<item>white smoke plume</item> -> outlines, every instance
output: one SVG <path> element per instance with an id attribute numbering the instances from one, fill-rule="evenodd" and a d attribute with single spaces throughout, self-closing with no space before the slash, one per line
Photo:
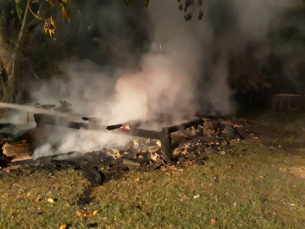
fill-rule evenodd
<path id="1" fill-rule="evenodd" d="M 269 23 L 278 15 L 289 7 L 297 7 L 299 1 L 271 0 L 243 1 L 204 1 L 202 8 L 205 15 L 202 21 L 198 20 L 195 13 L 192 20 L 187 22 L 184 19 L 184 11 L 179 11 L 177 1 L 154 0 L 150 2 L 147 12 L 149 20 L 149 36 L 152 42 L 150 51 L 141 57 L 140 69 L 127 69 L 117 68 L 109 70 L 89 61 L 71 61 L 62 65 L 61 69 L 69 75 L 68 82 L 64 83 L 60 80 L 56 79 L 41 87 L 32 94 L 33 98 L 40 103 L 58 103 L 61 98 L 71 102 L 76 113 L 98 117 L 102 119 L 104 124 L 116 124 L 132 120 L 146 120 L 154 117 L 160 113 L 174 113 L 178 117 L 176 121 L 182 121 L 180 114 L 192 114 L 196 112 L 230 114 L 235 113 L 235 106 L 231 98 L 233 92 L 228 83 L 228 53 L 233 52 L 242 52 L 250 41 L 263 41 L 268 30 Z M 74 150 L 86 152 L 123 143 L 127 138 L 88 131 L 74 132 L 67 132 L 58 139 L 58 131 L 48 135 L 47 144 L 36 150 L 36 156 L 50 154 L 52 150 L 50 143 L 57 142 L 59 151 L 63 153 Z M 108 27 L 117 27 L 126 20 L 112 7 L 113 14 L 107 14 L 109 21 Z M 125 10 L 131 10 L 132 4 Z M 132 48 L 128 55 L 133 53 Z"/>

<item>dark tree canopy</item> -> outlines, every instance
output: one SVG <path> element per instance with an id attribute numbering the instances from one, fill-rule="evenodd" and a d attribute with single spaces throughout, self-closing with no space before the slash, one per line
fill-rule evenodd
<path id="1" fill-rule="evenodd" d="M 61 73 L 58 66 L 69 58 L 88 59 L 101 65 L 108 66 L 132 67 L 136 66 L 143 53 L 147 52 L 150 41 L 149 33 L 151 29 L 146 10 L 151 2 L 147 0 L 100 1 L 96 0 L 85 1 L 77 0 L 73 1 L 65 0 L 45 0 L 27 1 L 0 0 L 0 71 L 1 75 L 0 92 L 1 100 L 7 102 L 21 102 L 22 94 L 27 87 L 27 82 L 42 82 Z M 236 53 L 230 54 L 229 71 L 229 77 L 230 83 L 234 89 L 241 91 L 257 90 L 271 86 L 270 75 L 275 75 L 276 70 L 271 63 L 279 63 L 284 72 L 296 72 L 292 77 L 298 86 L 304 64 L 304 58 L 298 51 L 299 47 L 303 47 L 305 38 L 304 31 L 295 24 L 305 21 L 303 9 L 296 9 L 283 14 L 280 21 L 268 35 L 270 42 L 269 46 L 272 50 L 272 58 L 258 61 L 252 51 L 259 48 L 261 44 L 249 44 L 250 52 Z M 214 2 L 207 15 L 204 15 L 205 0 L 177 0 L 177 11 L 181 10 L 181 16 L 187 21 L 194 19 L 205 20 L 204 16 L 211 22 L 215 39 L 221 39 L 227 29 L 232 29 L 232 23 L 237 20 L 234 16 L 225 13 L 230 10 L 231 5 L 227 2 Z M 115 7 L 126 20 L 118 23 L 105 23 L 101 27 L 100 22 L 111 20 L 107 15 L 96 10 L 111 7 Z M 295 48 L 298 55 L 284 52 L 287 45 Z M 222 10 L 223 14 L 217 15 L 219 7 L 223 7 L 228 10 Z M 129 55 L 130 50 L 133 50 L 133 55 Z M 139 19 L 144 23 L 138 23 Z M 131 56 L 127 60 L 126 56 Z"/>

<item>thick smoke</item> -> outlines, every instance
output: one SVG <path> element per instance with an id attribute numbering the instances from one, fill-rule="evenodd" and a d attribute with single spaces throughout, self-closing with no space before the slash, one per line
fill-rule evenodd
<path id="1" fill-rule="evenodd" d="M 121 64 L 109 67 L 102 63 L 94 63 L 88 60 L 76 61 L 69 61 L 60 67 L 67 74 L 65 82 L 55 79 L 42 86 L 32 94 L 35 101 L 42 103 L 53 103 L 57 104 L 60 99 L 65 99 L 72 103 L 76 113 L 98 117 L 102 119 L 103 124 L 115 124 L 133 120 L 146 120 L 154 117 L 161 113 L 172 113 L 176 114 L 175 122 L 182 121 L 185 114 L 194 114 L 195 112 L 208 113 L 234 114 L 236 107 L 231 98 L 234 92 L 228 84 L 228 66 L 229 54 L 244 52 L 248 42 L 264 42 L 271 21 L 289 7 L 298 6 L 298 1 L 273 0 L 242 1 L 205 1 L 201 7 L 205 15 L 202 21 L 197 19 L 195 10 L 192 21 L 186 22 L 184 18 L 184 11 L 179 11 L 177 1 L 154 0 L 150 2 L 148 9 L 143 8 L 142 11 L 147 10 L 146 15 L 147 20 L 137 20 L 141 28 L 147 26 L 146 36 L 151 40 L 150 49 L 138 59 L 139 51 L 136 43 L 126 45 L 120 55 L 121 60 L 138 60 L 134 68 L 127 67 Z M 50 134 L 48 138 L 49 143 L 36 150 L 36 156 L 51 153 L 52 149 L 51 144 L 58 143 L 57 152 L 64 152 L 75 150 L 86 152 L 125 142 L 126 138 L 118 140 L 118 136 L 83 131 L 78 133 L 68 131 L 59 138 Z M 126 17 L 131 16 L 121 11 L 133 11 L 133 4 L 128 7 L 107 6 L 107 12 L 113 12 L 101 21 L 99 28 L 101 34 L 105 33 L 105 26 L 114 34 L 113 28 L 121 32 L 126 30 Z M 87 48 L 83 43 L 82 51 Z"/>

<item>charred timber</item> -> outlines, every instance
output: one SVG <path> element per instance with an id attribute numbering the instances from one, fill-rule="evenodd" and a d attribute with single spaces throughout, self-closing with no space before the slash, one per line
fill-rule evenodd
<path id="1" fill-rule="evenodd" d="M 107 130 L 113 130 L 118 129 L 124 126 L 123 124 L 119 124 L 115 125 L 111 125 L 106 127 Z"/>
<path id="2" fill-rule="evenodd" d="M 49 115 L 43 114 L 34 114 L 34 119 L 38 127 L 42 127 L 45 125 L 51 125 L 64 127 L 76 129 L 88 129 L 88 127 L 89 127 L 87 123 L 75 122 L 70 122 L 64 119 L 63 119 Z"/>
<path id="3" fill-rule="evenodd" d="M 102 119 L 94 117 L 82 117 L 82 120 L 91 122 L 100 123 L 102 122 Z"/>
<path id="4" fill-rule="evenodd" d="M 165 133 L 172 133 L 177 131 L 186 129 L 192 126 L 194 126 L 202 124 L 204 122 L 203 119 L 195 119 L 197 120 L 193 120 L 189 122 L 188 122 L 173 126 L 166 127 L 162 129 L 162 132 Z"/>
<path id="5" fill-rule="evenodd" d="M 169 133 L 167 129 L 163 129 L 161 139 L 160 137 L 161 145 L 161 152 L 164 154 L 166 162 L 169 163 L 172 158 L 173 158 L 173 150 L 171 134 Z"/>
<path id="6" fill-rule="evenodd" d="M 55 117 L 49 115 L 41 114 L 34 114 L 34 118 L 37 125 L 38 126 L 49 125 L 65 127 L 75 129 L 99 130 L 104 131 L 109 130 L 106 128 L 108 128 L 112 129 L 109 133 L 118 134 L 122 134 L 140 137 L 147 138 L 157 139 L 161 139 L 162 135 L 162 132 L 158 131 L 149 130 L 141 129 L 120 129 L 117 126 L 122 125 L 122 124 L 115 125 L 111 126 L 92 125 L 91 126 L 89 121 L 89 123 L 73 122 L 69 122 L 65 120 Z M 117 128 L 113 129 L 113 127 L 116 126 Z"/>
<path id="7" fill-rule="evenodd" d="M 121 134 L 129 135 L 139 137 L 155 139 L 161 139 L 162 135 L 162 132 L 158 131 L 151 130 L 139 129 L 130 129 L 126 130 L 118 129 L 110 132 L 110 133 Z"/>
<path id="8" fill-rule="evenodd" d="M 158 131 L 142 129 L 135 128 L 129 129 L 119 129 L 125 125 L 123 124 L 119 124 L 115 125 L 107 126 L 98 125 L 98 120 L 100 119 L 94 118 L 89 118 L 89 123 L 75 122 L 70 122 L 66 120 L 56 117 L 48 115 L 42 114 L 35 114 L 34 118 L 37 125 L 42 127 L 45 125 L 50 125 L 59 126 L 76 129 L 99 130 L 104 131 L 108 130 L 109 133 L 133 136 L 146 138 L 159 139 L 161 140 L 161 151 L 165 157 L 165 160 L 169 163 L 173 156 L 173 149 L 172 142 L 171 133 L 188 128 L 192 126 L 200 125 L 204 122 L 202 118 L 198 119 L 178 125 L 166 127 L 162 129 L 162 132 Z"/>
<path id="9" fill-rule="evenodd" d="M 194 115 L 198 118 L 207 119 L 213 120 L 226 119 L 232 119 L 233 117 L 229 115 L 224 115 L 226 116 L 222 115 L 206 115 L 197 113 Z"/>

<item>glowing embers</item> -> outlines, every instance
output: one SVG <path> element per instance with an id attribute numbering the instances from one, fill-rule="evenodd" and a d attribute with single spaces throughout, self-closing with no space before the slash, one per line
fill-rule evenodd
<path id="1" fill-rule="evenodd" d="M 131 130 L 131 129 L 130 125 L 125 125 L 123 126 L 122 126 L 118 129 L 123 130 Z"/>

